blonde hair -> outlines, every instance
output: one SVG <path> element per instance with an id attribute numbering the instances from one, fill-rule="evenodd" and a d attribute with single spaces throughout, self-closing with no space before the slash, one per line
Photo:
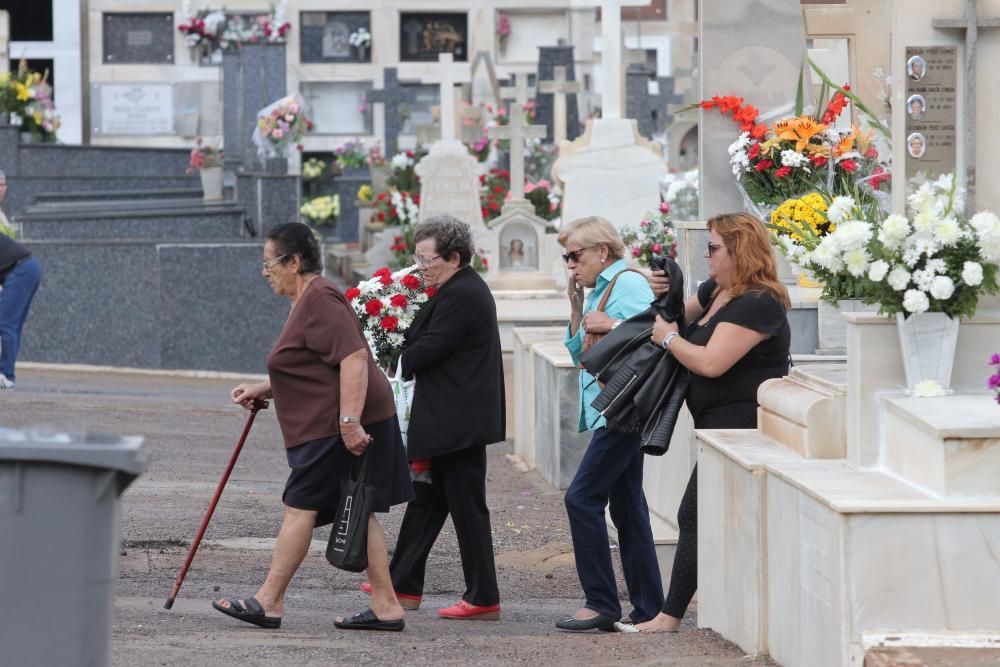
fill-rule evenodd
<path id="1" fill-rule="evenodd" d="M 777 278 L 777 267 L 773 251 L 765 225 L 757 218 L 745 212 L 737 212 L 717 215 L 707 221 L 707 228 L 719 234 L 733 262 L 734 268 L 729 293 L 734 298 L 749 291 L 760 290 L 769 292 L 782 303 L 787 311 L 792 307 L 787 289 Z"/>
<path id="2" fill-rule="evenodd" d="M 609 252 L 609 256 L 617 260 L 623 258 L 625 253 L 625 246 L 617 230 L 608 220 L 598 216 L 590 216 L 577 219 L 562 227 L 557 239 L 558 243 L 564 247 L 571 242 L 576 242 L 584 248 L 606 245 Z"/>

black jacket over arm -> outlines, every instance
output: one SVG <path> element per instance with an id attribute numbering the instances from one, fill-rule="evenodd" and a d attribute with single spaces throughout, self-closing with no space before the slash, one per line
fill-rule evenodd
<path id="1" fill-rule="evenodd" d="M 416 382 L 408 433 L 408 456 L 410 460 L 425 459 L 479 445 L 487 445 L 505 440 L 505 398 L 501 347 L 494 299 L 487 285 L 473 269 L 467 266 L 459 270 L 420 311 L 406 333 L 402 358 L 402 372 L 407 379 L 415 376 Z"/>

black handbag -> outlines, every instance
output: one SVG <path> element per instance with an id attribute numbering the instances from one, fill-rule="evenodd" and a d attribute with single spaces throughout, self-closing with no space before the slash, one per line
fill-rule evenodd
<path id="1" fill-rule="evenodd" d="M 373 440 L 363 454 L 364 460 L 357 480 L 351 478 L 341 481 L 341 497 L 335 520 L 326 551 L 326 558 L 334 567 L 351 572 L 361 572 L 368 567 L 367 547 L 368 523 L 373 510 L 375 487 L 367 483 L 373 456 L 370 450 L 376 445 Z"/>

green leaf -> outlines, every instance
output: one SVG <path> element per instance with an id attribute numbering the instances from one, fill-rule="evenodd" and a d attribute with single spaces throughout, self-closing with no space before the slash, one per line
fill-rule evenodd
<path id="1" fill-rule="evenodd" d="M 803 112 L 804 102 L 804 80 L 805 64 L 804 61 L 800 67 L 800 72 L 797 85 L 796 97 L 794 111 L 794 115 L 797 117 L 801 116 Z"/>
<path id="2" fill-rule="evenodd" d="M 810 65 L 823 82 L 844 95 L 854 104 L 857 109 L 865 114 L 876 128 L 885 136 L 887 140 L 891 141 L 891 133 L 888 127 L 878 119 L 878 118 L 853 92 L 844 89 L 840 86 L 832 81 L 812 60 L 807 58 Z"/>

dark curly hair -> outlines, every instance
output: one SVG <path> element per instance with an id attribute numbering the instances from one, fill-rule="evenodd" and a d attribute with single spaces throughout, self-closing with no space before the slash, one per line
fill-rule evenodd
<path id="1" fill-rule="evenodd" d="M 458 254 L 460 268 L 470 264 L 475 249 L 469 225 L 450 215 L 442 215 L 431 216 L 427 221 L 417 226 L 414 236 L 414 243 L 429 239 L 434 239 L 437 253 L 446 260 L 454 253 Z"/>
<path id="2" fill-rule="evenodd" d="M 300 223 L 285 223 L 272 228 L 265 239 L 273 242 L 277 256 L 286 256 L 281 263 L 286 263 L 291 256 L 298 255 L 301 261 L 300 274 L 314 273 L 320 273 L 323 267 L 319 244 L 312 230 L 307 225 Z"/>

